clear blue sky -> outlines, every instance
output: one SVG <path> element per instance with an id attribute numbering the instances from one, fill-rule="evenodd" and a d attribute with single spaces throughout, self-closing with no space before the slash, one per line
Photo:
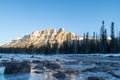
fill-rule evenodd
<path id="1" fill-rule="evenodd" d="M 113 21 L 115 22 L 115 26 L 116 26 L 120 27 L 120 0 L 0 0 L 0 45 L 10 41 L 11 39 L 15 39 L 16 37 L 31 33 L 36 30 L 43 30 L 47 28 L 54 28 L 59 29 L 60 27 L 64 27 L 66 31 L 70 31 L 75 33 L 79 35 L 83 35 L 83 33 L 89 31 L 91 34 L 94 30 L 95 31 L 99 33 L 99 30 L 101 25 L 101 21 L 104 20 L 105 21 L 106 29 L 107 27 L 109 32 L 110 23 Z"/>

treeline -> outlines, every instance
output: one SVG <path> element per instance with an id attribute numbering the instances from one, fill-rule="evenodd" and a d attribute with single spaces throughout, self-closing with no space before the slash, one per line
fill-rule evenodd
<path id="1" fill-rule="evenodd" d="M 94 32 L 92 36 L 89 35 L 89 32 L 85 33 L 84 32 L 83 39 L 81 40 L 79 40 L 79 38 L 75 40 L 68 40 L 68 39 L 65 41 L 60 45 L 57 41 L 53 44 L 48 41 L 47 44 L 39 47 L 35 47 L 34 45 L 30 45 L 29 47 L 20 48 L 20 47 L 13 48 L 15 47 L 7 48 L 2 48 L 1 46 L 0 51 L 2 53 L 32 53 L 30 54 L 37 53 L 52 54 L 63 54 L 61 53 L 67 54 L 74 53 L 72 54 L 77 53 L 83 53 L 81 54 L 86 53 L 120 53 L 120 31 L 116 31 L 117 35 L 115 35 L 114 24 L 114 22 L 111 23 L 110 29 L 111 29 L 110 33 L 110 37 L 108 37 L 107 33 L 107 29 L 105 27 L 104 21 L 102 21 L 102 25 L 100 31 L 100 33 L 99 34 Z"/>

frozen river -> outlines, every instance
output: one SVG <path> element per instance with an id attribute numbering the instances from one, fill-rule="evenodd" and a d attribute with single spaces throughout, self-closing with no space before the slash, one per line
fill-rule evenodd
<path id="1" fill-rule="evenodd" d="M 37 55 L 19 54 L 0 54 L 0 62 L 9 61 L 11 61 L 11 59 L 21 61 L 25 60 L 29 60 L 31 63 L 31 73 L 18 74 L 6 75 L 5 76 L 4 71 L 5 67 L 4 66 L 0 66 L 0 80 L 60 80 L 52 75 L 59 71 L 61 71 L 67 76 L 62 80 L 88 80 L 88 78 L 92 76 L 95 77 L 101 78 L 105 80 L 120 80 L 120 54 L 100 54 L 70 54 L 64 55 L 66 54 L 58 55 L 60 54 L 54 55 Z M 47 61 L 59 64 L 61 67 L 60 69 L 54 70 L 49 69 L 51 68 L 40 69 L 40 72 L 34 72 L 35 70 L 39 71 L 39 69 L 35 69 L 34 66 L 39 64 L 33 63 L 32 62 L 35 61 Z"/>

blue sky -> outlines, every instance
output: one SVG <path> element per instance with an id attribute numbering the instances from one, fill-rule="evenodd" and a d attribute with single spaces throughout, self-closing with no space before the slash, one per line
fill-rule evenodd
<path id="1" fill-rule="evenodd" d="M 83 35 L 84 32 L 89 32 L 92 34 L 93 31 L 100 33 L 99 32 L 102 20 L 106 21 L 105 22 L 106 28 L 108 28 L 108 33 L 110 30 L 110 24 L 113 20 L 115 22 L 115 26 L 119 28 L 120 26 L 120 0 L 0 0 L 0 45 L 10 41 L 11 39 L 15 39 L 17 37 L 22 36 L 22 35 L 31 33 L 36 30 L 43 30 L 47 28 L 54 28 L 59 29 L 60 27 L 64 27 L 65 31 L 70 31 L 75 33 L 79 35 Z"/>

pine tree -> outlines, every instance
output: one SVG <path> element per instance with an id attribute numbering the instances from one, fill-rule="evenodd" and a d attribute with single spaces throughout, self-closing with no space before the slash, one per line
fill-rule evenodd
<path id="1" fill-rule="evenodd" d="M 95 53 L 96 51 L 96 43 L 95 32 L 93 32 L 93 36 L 91 40 L 90 41 L 90 53 Z"/>
<path id="2" fill-rule="evenodd" d="M 114 53 L 115 51 L 115 40 L 114 27 L 114 23 L 112 21 L 111 26 L 111 35 L 110 48 L 110 52 Z"/>
<path id="3" fill-rule="evenodd" d="M 87 32 L 86 37 L 86 51 L 88 54 L 90 49 L 89 48 L 89 32 Z"/>
<path id="4" fill-rule="evenodd" d="M 100 52 L 105 53 L 107 52 L 107 30 L 106 30 L 104 25 L 104 21 L 102 21 L 102 24 L 100 32 Z"/>

